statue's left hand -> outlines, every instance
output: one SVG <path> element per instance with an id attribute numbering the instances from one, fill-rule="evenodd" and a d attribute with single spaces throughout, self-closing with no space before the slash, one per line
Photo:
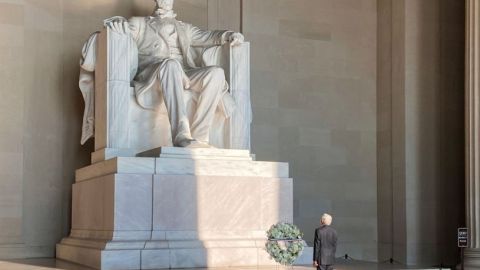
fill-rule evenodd
<path id="1" fill-rule="evenodd" d="M 104 24 L 105 26 L 110 28 L 113 31 L 119 34 L 129 34 L 129 26 L 128 21 L 124 18 L 120 16 L 117 16 L 104 20 Z"/>
<path id="2" fill-rule="evenodd" d="M 228 40 L 231 46 L 235 46 L 239 45 L 244 42 L 244 38 L 243 34 L 237 32 L 233 32 L 228 38 Z"/>

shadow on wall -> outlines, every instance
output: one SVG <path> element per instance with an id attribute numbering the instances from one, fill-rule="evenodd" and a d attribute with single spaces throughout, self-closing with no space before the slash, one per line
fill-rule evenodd
<path id="1" fill-rule="evenodd" d="M 438 243 L 441 250 L 440 255 L 441 263 L 453 265 L 459 262 L 460 251 L 457 247 L 457 227 L 465 227 L 465 168 L 464 146 L 465 142 L 465 98 L 464 94 L 465 84 L 465 25 L 465 5 L 464 1 L 447 0 L 439 2 L 439 41 L 440 45 L 439 54 L 440 63 L 439 68 L 439 86 L 440 93 L 437 105 L 440 109 L 437 131 L 439 135 L 437 155 L 439 159 L 438 191 L 439 195 L 437 213 L 437 223 L 440 228 L 437 232 Z"/>
<path id="2" fill-rule="evenodd" d="M 463 1 L 448 0 L 434 3 L 430 1 L 419 1 L 417 7 L 411 6 L 413 15 L 419 21 L 411 26 L 407 21 L 407 50 L 412 49 L 413 55 L 407 57 L 407 86 L 406 91 L 407 121 L 412 121 L 411 134 L 407 131 L 407 177 L 407 220 L 407 243 L 414 242 L 417 246 L 407 246 L 408 263 L 426 263 L 454 265 L 459 262 L 459 251 L 456 245 L 457 228 L 465 224 L 464 183 L 464 60 L 464 26 L 465 10 Z M 409 32 L 412 44 L 413 48 L 408 48 L 409 41 Z"/>
<path id="3" fill-rule="evenodd" d="M 379 13 L 379 19 L 388 26 L 380 23 L 379 48 L 379 105 L 379 147 L 386 148 L 376 152 L 380 161 L 378 182 L 379 192 L 379 215 L 379 253 L 382 259 L 387 259 L 391 256 L 394 260 L 413 265 L 456 265 L 459 259 L 456 238 L 457 228 L 464 224 L 464 65 L 464 1 L 449 0 L 445 1 L 425 0 L 427 1 L 378 1 L 381 12 L 387 13 Z M 382 68 L 392 69 L 384 72 Z M 390 161 L 384 163 L 382 158 Z"/>

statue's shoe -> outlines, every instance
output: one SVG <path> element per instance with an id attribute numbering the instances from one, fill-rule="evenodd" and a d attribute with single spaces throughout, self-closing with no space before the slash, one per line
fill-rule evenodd
<path id="1" fill-rule="evenodd" d="M 207 143 L 203 142 L 193 139 L 184 139 L 174 144 L 175 147 L 192 148 L 215 148 Z"/>
<path id="2" fill-rule="evenodd" d="M 207 143 L 198 141 L 194 140 L 196 141 L 194 141 L 189 145 L 185 147 L 187 148 L 215 148 Z"/>
<path id="3" fill-rule="evenodd" d="M 183 139 L 179 140 L 178 139 L 175 143 L 174 141 L 174 146 L 177 147 L 183 147 L 183 148 L 187 147 L 192 144 L 192 143 L 197 140 L 191 139 Z"/>

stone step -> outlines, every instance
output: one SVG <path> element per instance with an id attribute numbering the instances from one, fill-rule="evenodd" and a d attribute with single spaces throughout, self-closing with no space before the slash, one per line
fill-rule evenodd
<path id="1" fill-rule="evenodd" d="M 138 157 L 151 157 L 189 159 L 212 159 L 245 160 L 252 160 L 249 150 L 229 149 L 205 148 L 190 148 L 168 147 L 161 147 L 150 150 L 137 154 Z"/>
<path id="2" fill-rule="evenodd" d="M 288 163 L 274 162 L 265 162 L 246 160 L 217 160 L 189 159 L 167 158 L 157 158 L 155 161 L 155 174 L 166 175 L 195 175 L 218 176 L 247 176 L 264 177 L 285 178 L 289 178 L 289 172 Z"/>
<path id="3" fill-rule="evenodd" d="M 190 159 L 218 159 L 241 160 L 250 160 L 255 159 L 253 154 L 250 154 L 249 150 L 233 149 L 202 148 L 190 148 L 168 147 L 161 147 L 153 149 L 147 151 L 143 150 L 130 148 L 131 149 L 106 148 L 100 149 L 92 153 L 91 158 L 92 164 L 119 157 L 150 157 L 154 158 L 159 157 L 170 157 Z"/>
<path id="4" fill-rule="evenodd" d="M 67 237 L 62 239 L 61 244 L 66 245 L 105 250 L 131 250 L 154 249 L 198 248 L 224 248 L 247 247 L 264 247 L 265 245 L 266 239 L 232 239 L 210 240 L 157 240 L 135 241 L 119 241 L 101 240 Z"/>
<path id="5" fill-rule="evenodd" d="M 77 170 L 76 173 L 76 182 L 79 182 L 111 174 L 139 174 L 162 175 L 188 175 L 211 176 L 233 176 L 254 177 L 289 178 L 289 172 L 288 163 L 255 161 L 246 159 L 231 159 L 227 158 L 209 159 L 200 159 L 169 157 L 150 158 L 144 157 L 119 157 L 108 160 L 99 162 Z"/>
<path id="6" fill-rule="evenodd" d="M 273 261 L 263 247 L 236 247 L 228 248 L 220 247 L 216 248 L 200 247 L 195 248 L 161 249 L 144 249 L 122 250 L 103 250 L 87 248 L 62 244 L 57 244 L 56 257 L 60 259 L 89 266 L 96 269 L 108 270 L 129 269 L 167 269 L 178 268 L 182 269 L 191 268 L 217 268 L 222 267 L 226 268 L 249 269 L 256 269 L 260 267 L 270 266 L 278 268 L 277 264 Z"/>
<path id="7" fill-rule="evenodd" d="M 155 174 L 155 158 L 122 157 L 117 157 L 107 160 L 98 162 L 80 169 L 76 170 L 76 182 L 79 182 L 95 178 L 112 174 Z"/>

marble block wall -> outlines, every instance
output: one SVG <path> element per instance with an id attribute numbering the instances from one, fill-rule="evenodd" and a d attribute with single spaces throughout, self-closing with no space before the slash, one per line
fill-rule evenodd
<path id="1" fill-rule="evenodd" d="M 54 244 L 62 235 L 63 216 L 68 214 L 63 211 L 64 191 L 69 185 L 63 177 L 64 126 L 63 81 L 62 77 L 63 61 L 62 53 L 63 43 L 62 39 L 63 31 L 62 1 L 9 1 L 1 0 L 0 5 L 0 63 L 0 80 L 2 84 L 0 92 L 3 97 L 0 102 L 0 257 L 45 256 L 53 256 Z"/>
<path id="2" fill-rule="evenodd" d="M 376 99 L 376 0 L 330 0 L 326 1 L 310 0 L 243 0 L 243 30 L 252 47 L 252 101 L 253 107 L 252 150 L 259 160 L 274 160 L 289 162 L 294 184 L 294 222 L 304 231 L 306 239 L 312 244 L 314 228 L 319 225 L 319 218 L 326 211 L 334 216 L 333 225 L 340 235 L 337 256 L 347 254 L 355 259 L 368 260 L 377 260 L 377 252 Z"/>

